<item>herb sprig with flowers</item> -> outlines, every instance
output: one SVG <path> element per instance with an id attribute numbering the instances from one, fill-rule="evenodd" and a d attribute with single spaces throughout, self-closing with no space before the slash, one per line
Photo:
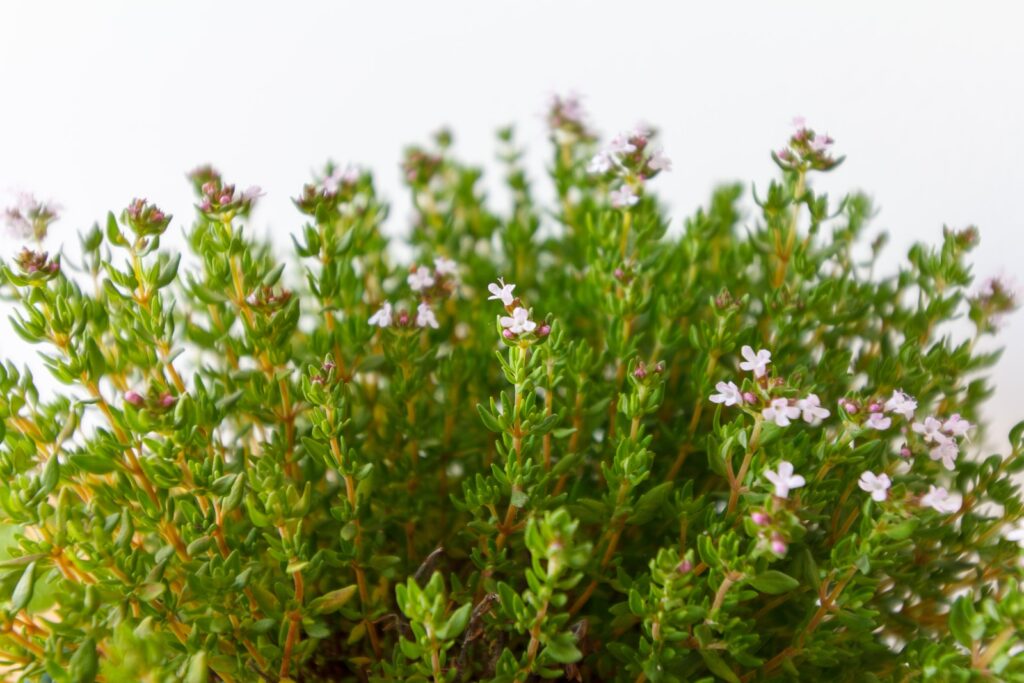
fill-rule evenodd
<path id="1" fill-rule="evenodd" d="M 3 291 L 16 305 L 11 328 L 34 346 L 66 392 L 44 397 L 29 371 L 7 362 L 0 371 L 0 511 L 16 540 L 0 567 L 0 663 L 29 681 L 530 681 L 545 678 L 585 681 L 1024 680 L 1022 575 L 1024 423 L 1013 429 L 1005 455 L 982 453 L 986 371 L 998 356 L 977 347 L 1017 305 L 1014 289 L 1001 279 L 975 283 L 966 258 L 979 239 L 976 229 L 944 230 L 938 247 L 917 244 L 893 276 L 876 274 L 883 236 L 859 257 L 873 205 L 862 193 L 835 199 L 815 191 L 814 178 L 839 166 L 833 138 L 797 120 L 785 148 L 771 153 L 780 173 L 744 205 L 740 185 L 724 186 L 675 233 L 656 193 L 673 166 L 650 125 L 618 134 L 602 145 L 575 98 L 555 98 L 549 110 L 555 207 L 537 202 L 511 127 L 498 134 L 511 209 L 498 213 L 485 202 L 481 171 L 454 157 L 450 132 L 407 151 L 402 166 L 414 209 L 411 265 L 392 264 L 382 227 L 389 210 L 368 170 L 330 164 L 293 199 L 301 221 L 288 256 L 248 230 L 262 190 L 240 191 L 208 166 L 191 173 L 197 212 L 187 232 L 192 264 L 160 243 L 174 218 L 142 199 L 83 234 L 78 260 L 41 251 L 60 208 L 25 197 L 6 214 L 12 228 L 35 243 L 2 268 Z M 937 330 L 965 313 L 975 332 L 965 341 Z"/>

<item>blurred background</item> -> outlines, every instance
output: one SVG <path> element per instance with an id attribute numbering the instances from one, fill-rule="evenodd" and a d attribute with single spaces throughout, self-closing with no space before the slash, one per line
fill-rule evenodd
<path id="1" fill-rule="evenodd" d="M 185 172 L 210 161 L 238 186 L 260 185 L 266 192 L 252 223 L 283 246 L 302 220 L 289 201 L 328 159 L 374 169 L 379 187 L 394 205 L 388 230 L 402 236 L 409 222 L 398 166 L 404 145 L 425 141 L 443 124 L 453 128 L 458 156 L 493 168 L 496 128 L 515 122 L 536 180 L 542 180 L 549 153 L 542 113 L 552 93 L 580 93 L 592 124 L 607 137 L 642 120 L 659 128 L 675 169 L 651 186 L 672 208 L 676 227 L 705 200 L 715 184 L 736 179 L 765 186 L 775 171 L 768 152 L 786 141 L 794 115 L 833 137 L 846 163 L 816 183 L 834 194 L 865 189 L 881 208 L 872 229 L 891 232 L 884 268 L 893 271 L 913 241 L 938 242 L 943 227 L 979 226 L 983 242 L 974 253 L 977 278 L 1001 274 L 1023 278 L 1024 229 L 1019 200 L 1024 187 L 1024 79 L 1023 4 L 1012 2 L 762 2 L 678 3 L 588 1 L 446 2 L 64 2 L 4 0 L 0 13 L 0 206 L 13 205 L 20 190 L 58 202 L 64 209 L 46 246 L 76 260 L 77 233 L 139 195 L 174 214 L 175 235 L 192 219 L 192 198 Z M 991 448 L 1003 448 L 1008 428 L 1024 416 L 1024 314 L 1007 319 L 1002 340 L 1007 349 L 993 375 L 997 391 L 989 406 Z M 34 353 L 0 321 L 0 356 L 31 364 L 44 377 Z M 6 257 L 22 246 L 5 233 L 0 251 Z"/>

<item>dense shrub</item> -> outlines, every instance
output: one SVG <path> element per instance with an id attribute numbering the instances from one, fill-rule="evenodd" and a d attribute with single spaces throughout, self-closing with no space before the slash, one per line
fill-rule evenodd
<path id="1" fill-rule="evenodd" d="M 30 373 L 9 363 L 0 371 L 0 508 L 13 536 L 0 580 L 0 658 L 31 681 L 530 680 L 538 677 L 588 681 L 933 680 L 1024 680 L 1021 495 L 1012 475 L 1024 468 L 1024 422 L 1013 431 L 1006 456 L 980 454 L 982 405 L 990 390 L 981 374 L 997 357 L 975 346 L 1015 304 L 1012 290 L 996 279 L 976 286 L 965 258 L 979 238 L 976 229 L 944 230 L 939 246 L 916 245 L 893 276 L 874 268 L 885 238 L 865 241 L 872 203 L 861 193 L 837 199 L 815 192 L 812 179 L 838 165 L 831 139 L 798 123 L 784 150 L 772 154 L 780 173 L 743 204 L 741 185 L 723 186 L 697 214 L 673 227 L 654 191 L 671 167 L 650 129 L 625 133 L 601 148 L 574 100 L 555 100 L 549 113 L 555 206 L 537 204 L 510 129 L 499 134 L 511 209 L 499 214 L 485 201 L 479 170 L 453 159 L 447 132 L 405 154 L 403 170 L 415 206 L 411 266 L 393 264 L 381 228 L 389 212 L 368 172 L 331 165 L 293 199 L 301 221 L 288 256 L 249 229 L 259 188 L 241 192 L 208 166 L 190 174 L 197 198 L 186 257 L 160 245 L 172 217 L 142 199 L 83 234 L 72 258 L 27 249 L 3 270 L 4 293 L 15 301 L 14 332 L 40 348 L 47 370 L 68 389 L 58 396 L 41 396 Z M 26 237 L 42 241 L 57 212 L 28 198 L 7 217 Z M 945 323 L 967 314 L 974 334 L 961 342 Z"/>

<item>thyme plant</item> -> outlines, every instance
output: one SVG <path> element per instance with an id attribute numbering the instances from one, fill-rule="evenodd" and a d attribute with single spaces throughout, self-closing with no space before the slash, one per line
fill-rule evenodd
<path id="1" fill-rule="evenodd" d="M 7 362 L 0 371 L 0 509 L 9 540 L 0 571 L 0 658 L 13 681 L 525 681 L 1024 680 L 1022 575 L 1024 422 L 1015 428 L 1002 455 L 981 451 L 985 374 L 998 356 L 977 346 L 1016 305 L 1012 288 L 997 279 L 976 284 L 966 258 L 979 239 L 977 229 L 944 230 L 937 246 L 916 244 L 891 276 L 874 268 L 885 238 L 867 239 L 872 202 L 862 193 L 832 198 L 815 190 L 814 179 L 840 165 L 831 138 L 797 121 L 785 147 L 772 154 L 779 173 L 743 201 L 741 185 L 722 186 L 697 213 L 674 226 L 655 192 L 672 165 L 651 129 L 639 128 L 601 144 L 573 98 L 550 106 L 552 207 L 538 203 L 511 128 L 498 135 L 510 208 L 499 213 L 485 199 L 480 170 L 453 157 L 449 132 L 406 151 L 402 168 L 414 209 L 411 265 L 394 264 L 381 229 L 389 211 L 369 172 L 330 164 L 295 196 L 294 251 L 285 254 L 250 228 L 260 189 L 239 190 L 209 166 L 192 171 L 196 216 L 181 222 L 141 198 L 82 234 L 74 253 L 44 254 L 40 245 L 58 212 L 27 198 L 6 217 L 31 245 L 2 269 L 3 294 L 14 302 L 13 332 L 38 348 L 47 370 L 67 389 L 42 395 L 30 371 Z M 172 225 L 185 226 L 186 257 L 163 244 Z M 962 339 L 946 323 L 967 317 L 970 334 Z"/>

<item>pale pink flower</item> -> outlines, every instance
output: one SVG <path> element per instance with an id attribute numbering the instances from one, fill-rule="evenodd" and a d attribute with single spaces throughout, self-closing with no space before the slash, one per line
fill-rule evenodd
<path id="1" fill-rule="evenodd" d="M 923 439 L 927 442 L 934 443 L 939 443 L 944 435 L 941 433 L 942 427 L 942 421 L 930 416 L 925 419 L 923 423 L 914 422 L 912 425 L 912 430 L 917 433 L 922 435 Z"/>
<path id="2" fill-rule="evenodd" d="M 381 308 L 370 317 L 368 323 L 373 326 L 384 328 L 389 327 L 392 323 L 392 307 L 390 303 L 386 301 L 382 304 Z"/>
<path id="3" fill-rule="evenodd" d="M 932 460 L 941 461 L 946 469 L 951 471 L 955 469 L 955 461 L 959 454 L 959 451 L 955 441 L 943 434 L 939 433 L 936 440 L 937 445 L 929 451 L 929 456 Z"/>
<path id="4" fill-rule="evenodd" d="M 760 378 L 766 374 L 767 366 L 771 361 L 771 352 L 764 349 L 760 350 L 755 354 L 752 348 L 748 345 L 744 345 L 741 350 L 741 354 L 746 361 L 740 363 L 740 369 L 747 371 L 752 371 L 756 377 Z"/>
<path id="5" fill-rule="evenodd" d="M 743 397 L 738 387 L 732 382 L 723 382 L 721 381 L 716 384 L 716 390 L 720 393 L 712 394 L 708 399 L 714 403 L 723 404 L 727 406 L 731 406 L 743 403 Z"/>
<path id="6" fill-rule="evenodd" d="M 611 169 L 613 164 L 611 156 L 606 151 L 600 151 L 591 159 L 586 168 L 586 171 L 591 174 L 602 174 L 606 173 Z"/>
<path id="7" fill-rule="evenodd" d="M 878 502 L 886 501 L 888 489 L 891 487 L 891 481 L 887 474 L 884 473 L 877 475 L 869 471 L 864 471 L 861 475 L 857 485 L 863 490 L 870 493 L 872 498 Z"/>
<path id="8" fill-rule="evenodd" d="M 822 134 L 816 134 L 810 142 L 811 149 L 818 153 L 825 152 L 829 146 L 833 145 L 833 141 L 829 136 Z"/>
<path id="9" fill-rule="evenodd" d="M 874 412 L 869 414 L 866 424 L 867 426 L 877 430 L 884 430 L 889 428 L 892 423 L 892 419 L 879 412 Z"/>
<path id="10" fill-rule="evenodd" d="M 762 416 L 767 420 L 772 421 L 780 427 L 785 427 L 791 424 L 791 420 L 798 418 L 801 413 L 801 408 L 794 406 L 790 406 L 788 400 L 784 398 L 778 398 L 771 401 L 769 407 L 762 410 Z"/>
<path id="11" fill-rule="evenodd" d="M 512 293 L 516 286 L 515 284 L 505 284 L 502 278 L 498 278 L 497 283 L 492 283 L 488 285 L 488 290 L 492 295 L 487 300 L 500 300 L 506 306 L 512 305 L 514 298 Z"/>
<path id="12" fill-rule="evenodd" d="M 426 302 L 421 302 L 418 306 L 417 311 L 416 326 L 421 327 L 430 327 L 436 329 L 440 326 L 433 311 Z"/>
<path id="13" fill-rule="evenodd" d="M 942 430 L 954 437 L 964 437 L 969 429 L 973 426 L 970 422 L 962 418 L 958 413 L 954 413 L 942 424 Z"/>
<path id="14" fill-rule="evenodd" d="M 619 134 L 611 139 L 605 149 L 607 153 L 616 154 L 627 154 L 636 151 L 636 146 L 630 142 L 629 138 L 630 136 L 626 134 Z"/>
<path id="15" fill-rule="evenodd" d="M 804 478 L 800 475 L 794 473 L 794 468 L 791 462 L 783 460 L 779 463 L 776 471 L 770 470 L 766 470 L 763 475 L 766 479 L 774 485 L 774 495 L 780 498 L 787 498 L 792 489 L 803 487 L 806 483 Z"/>
<path id="16" fill-rule="evenodd" d="M 499 321 L 502 327 L 507 329 L 513 334 L 517 335 L 532 332 L 536 327 L 536 323 L 529 319 L 529 311 L 522 307 L 516 307 L 513 311 L 511 317 L 507 316 L 502 316 Z"/>
<path id="17" fill-rule="evenodd" d="M 923 506 L 929 507 L 942 514 L 950 514 L 958 511 L 962 504 L 962 495 L 958 493 L 951 493 L 943 487 L 937 487 L 933 485 L 929 485 L 929 490 L 921 497 L 920 502 Z"/>
<path id="18" fill-rule="evenodd" d="M 421 291 L 435 285 L 435 280 L 430 269 L 424 266 L 420 266 L 407 276 L 407 281 L 410 287 L 414 291 Z"/>
<path id="19" fill-rule="evenodd" d="M 623 185 L 622 187 L 609 193 L 609 198 L 612 206 L 616 208 L 623 208 L 635 205 L 639 202 L 639 197 L 634 191 L 632 187 L 628 185 Z"/>
<path id="20" fill-rule="evenodd" d="M 434 259 L 435 272 L 439 275 L 453 275 L 457 274 L 458 267 L 455 261 L 442 256 L 439 256 Z"/>
<path id="21" fill-rule="evenodd" d="M 810 424 L 815 425 L 819 424 L 823 419 L 828 418 L 831 414 L 829 410 L 821 407 L 820 400 L 816 394 L 811 393 L 805 399 L 801 399 L 797 402 L 797 406 L 802 412 L 802 416 L 804 421 Z"/>
<path id="22" fill-rule="evenodd" d="M 781 557 L 785 555 L 788 549 L 788 546 L 783 537 L 777 532 L 773 534 L 770 546 L 773 553 Z"/>
<path id="23" fill-rule="evenodd" d="M 247 188 L 242 194 L 242 199 L 251 202 L 260 197 L 265 196 L 266 193 L 258 186 L 254 185 Z"/>
<path id="24" fill-rule="evenodd" d="M 895 390 L 890 398 L 884 403 L 884 409 L 889 412 L 899 414 L 908 420 L 912 420 L 917 406 L 917 401 L 912 397 L 900 390 Z"/>
<path id="25" fill-rule="evenodd" d="M 648 161 L 648 166 L 651 170 L 658 171 L 665 171 L 667 172 L 672 170 L 672 161 L 664 153 L 662 148 L 657 148 Z"/>

